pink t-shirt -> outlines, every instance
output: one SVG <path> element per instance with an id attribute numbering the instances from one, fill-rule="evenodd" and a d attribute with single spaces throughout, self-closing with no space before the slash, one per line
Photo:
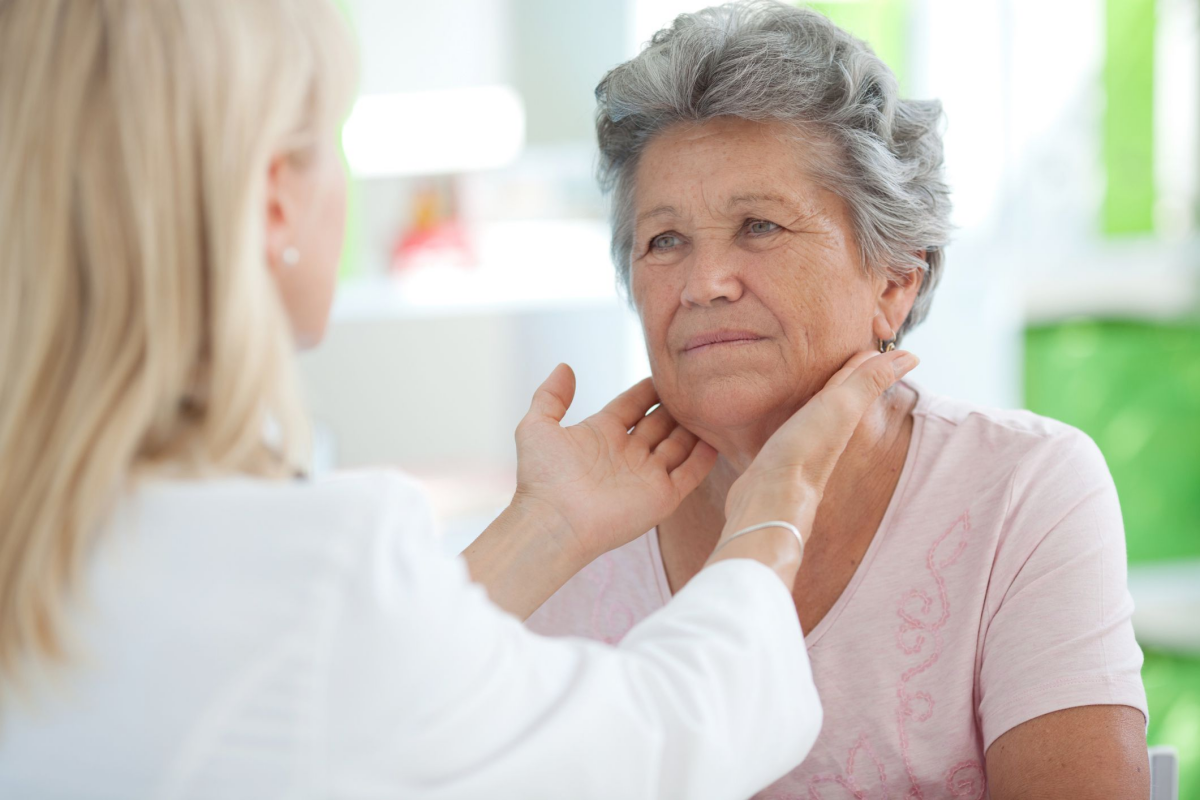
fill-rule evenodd
<path id="1" fill-rule="evenodd" d="M 1020 723 L 1056 710 L 1092 704 L 1124 704 L 1146 712 L 1141 653 L 1132 630 L 1122 518 L 1114 485 L 1100 452 L 1086 435 L 1066 425 L 1025 412 L 991 410 L 919 391 L 910 448 L 895 493 L 868 551 L 841 597 L 805 640 L 825 712 L 823 728 L 813 750 L 799 767 L 756 796 L 765 799 L 987 797 L 983 755 L 995 739 Z M 655 530 L 589 564 L 528 620 L 531 629 L 549 635 L 575 635 L 613 642 L 670 599 Z"/>

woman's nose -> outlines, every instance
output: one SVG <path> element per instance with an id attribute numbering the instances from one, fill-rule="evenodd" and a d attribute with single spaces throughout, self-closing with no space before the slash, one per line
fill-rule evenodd
<path id="1" fill-rule="evenodd" d="M 697 248 L 689 260 L 686 279 L 681 296 L 681 304 L 685 307 L 709 307 L 721 301 L 734 302 L 741 298 L 743 288 L 736 262 L 731 253 Z"/>

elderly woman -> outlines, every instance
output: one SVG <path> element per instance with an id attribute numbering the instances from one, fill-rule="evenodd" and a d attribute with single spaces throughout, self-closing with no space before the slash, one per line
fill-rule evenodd
<path id="1" fill-rule="evenodd" d="M 943 263 L 950 205 L 941 167 L 940 104 L 899 98 L 895 78 L 869 48 L 812 11 L 765 3 L 735 3 L 680 17 L 637 57 L 611 71 L 597 89 L 602 181 L 613 193 L 613 258 L 642 323 L 656 389 L 669 413 L 721 453 L 717 468 L 674 514 L 639 539 L 607 554 L 567 584 L 529 620 L 534 630 L 616 641 L 696 576 L 723 528 L 728 488 L 779 425 L 812 397 L 852 352 L 873 346 L 887 351 L 927 314 Z M 1086 435 L 1030 413 L 984 409 L 901 382 L 868 412 L 827 485 L 793 592 L 826 718 L 819 740 L 804 763 L 759 796 L 764 798 L 919 797 L 1146 797 L 1148 789 L 1141 655 L 1131 629 L 1122 524 L 1116 493 L 1102 457 Z"/>

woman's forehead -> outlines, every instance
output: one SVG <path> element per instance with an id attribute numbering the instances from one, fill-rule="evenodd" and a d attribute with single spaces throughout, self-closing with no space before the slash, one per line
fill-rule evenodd
<path id="1" fill-rule="evenodd" d="M 812 165 L 817 154 L 814 147 L 790 125 L 723 119 L 674 126 L 651 139 L 639 160 L 633 189 L 636 221 L 697 211 L 701 207 L 712 213 L 735 212 L 746 206 L 777 206 L 798 210 L 818 202 L 821 189 L 806 167 Z"/>
<path id="2" fill-rule="evenodd" d="M 782 224 L 804 218 L 823 216 L 840 216 L 842 199 L 799 169 L 789 171 L 769 170 L 752 174 L 734 171 L 724 174 L 718 169 L 692 183 L 652 179 L 636 184 L 633 200 L 634 229 L 681 221 L 722 220 L 740 223 L 748 216 L 760 216 Z"/>

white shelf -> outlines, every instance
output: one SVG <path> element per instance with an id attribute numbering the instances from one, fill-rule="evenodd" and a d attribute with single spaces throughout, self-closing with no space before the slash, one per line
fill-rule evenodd
<path id="1" fill-rule="evenodd" d="M 1200 244 L 1195 242 L 1165 243 L 1153 240 L 1133 240 L 1114 243 L 1085 252 L 1073 251 L 1064 254 L 1042 253 L 1025 265 L 1024 308 L 1026 321 L 1033 324 L 1059 321 L 1080 316 L 1100 316 L 1126 318 L 1172 319 L 1194 312 L 1200 307 Z"/>
<path id="2" fill-rule="evenodd" d="M 1183 654 L 1200 655 L 1200 559 L 1157 564 L 1140 564 L 1129 567 L 1129 587 L 1135 603 L 1133 622 L 1138 641 L 1141 645 Z"/>

